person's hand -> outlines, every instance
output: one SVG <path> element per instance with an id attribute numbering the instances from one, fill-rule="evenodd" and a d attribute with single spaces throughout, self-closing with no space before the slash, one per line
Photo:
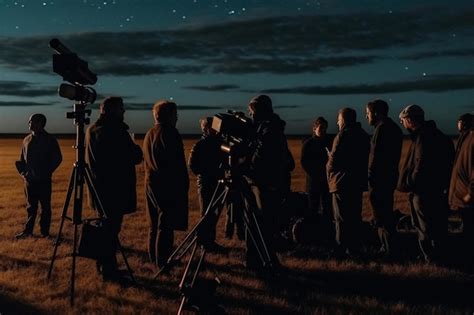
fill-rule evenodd
<path id="1" fill-rule="evenodd" d="M 468 205 L 472 202 L 472 198 L 471 194 L 466 194 L 463 198 L 463 202 Z"/>

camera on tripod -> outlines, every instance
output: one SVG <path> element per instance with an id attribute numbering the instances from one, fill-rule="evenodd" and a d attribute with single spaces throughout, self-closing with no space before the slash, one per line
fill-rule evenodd
<path id="1" fill-rule="evenodd" d="M 221 150 L 231 155 L 231 153 L 237 157 L 244 157 L 248 150 L 249 143 L 253 139 L 254 131 L 251 119 L 246 117 L 244 113 L 231 110 L 228 110 L 227 113 L 219 113 L 214 115 L 211 128 L 222 138 L 223 142 L 221 146 Z"/>
<path id="2" fill-rule="evenodd" d="M 97 81 L 97 75 L 88 69 L 88 63 L 80 58 L 57 39 L 52 39 L 49 44 L 51 48 L 55 50 L 56 54 L 53 55 L 53 71 L 63 77 L 64 80 L 70 82 L 71 84 L 62 83 L 58 90 L 60 96 L 72 100 L 81 102 L 85 104 L 91 104 L 96 100 L 97 94 L 93 88 L 85 86 L 88 85 L 94 85 Z"/>

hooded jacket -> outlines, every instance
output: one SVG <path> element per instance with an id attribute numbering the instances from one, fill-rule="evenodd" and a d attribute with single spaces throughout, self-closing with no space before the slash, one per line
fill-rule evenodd
<path id="1" fill-rule="evenodd" d="M 421 127 L 411 135 L 411 144 L 405 160 L 400 170 L 400 174 L 397 186 L 399 191 L 430 195 L 431 194 L 438 194 L 448 189 L 453 162 L 454 156 L 454 145 L 452 140 L 441 132 L 436 126 L 435 122 L 431 120 L 425 121 Z"/>
<path id="2" fill-rule="evenodd" d="M 327 174 L 330 193 L 354 190 L 358 190 L 361 192 L 367 190 L 368 168 L 368 159 L 370 148 L 370 139 L 368 134 L 361 128 L 361 124 L 357 122 L 351 124 L 347 124 L 343 129 L 339 131 L 334 140 L 332 149 L 330 153 L 326 168 L 327 168 Z"/>

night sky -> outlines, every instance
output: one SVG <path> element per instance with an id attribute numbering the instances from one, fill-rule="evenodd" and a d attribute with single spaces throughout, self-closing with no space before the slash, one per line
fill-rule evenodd
<path id="1" fill-rule="evenodd" d="M 53 133 L 74 133 L 72 121 L 65 118 L 65 112 L 72 109 L 72 102 L 57 95 L 57 89 L 63 79 L 52 71 L 52 50 L 48 47 L 49 39 L 57 37 L 89 64 L 90 69 L 98 74 L 99 80 L 94 86 L 99 95 L 98 101 L 89 107 L 93 109 L 92 120 L 96 120 L 98 104 L 104 96 L 115 95 L 124 97 L 127 112 L 125 119 L 133 132 L 143 133 L 152 126 L 151 106 L 159 99 L 169 99 L 178 103 L 179 115 L 178 127 L 182 133 L 199 133 L 198 118 L 231 109 L 246 111 L 246 104 L 253 95 L 265 93 L 272 97 L 276 112 L 287 122 L 287 134 L 309 133 L 312 119 L 324 115 L 329 122 L 329 132 L 336 132 L 336 113 L 339 108 L 347 106 L 355 108 L 366 131 L 372 132 L 365 120 L 364 108 L 368 100 L 381 98 L 389 102 L 391 116 L 395 119 L 404 106 L 415 103 L 425 108 L 426 119 L 434 119 L 442 130 L 455 135 L 456 120 L 462 113 L 474 111 L 474 1 L 426 1 L 324 0 L 316 1 L 284 0 L 280 1 L 260 0 L 116 0 L 0 1 L 0 133 L 27 133 L 28 115 L 39 112 L 48 116 L 47 130 Z"/>

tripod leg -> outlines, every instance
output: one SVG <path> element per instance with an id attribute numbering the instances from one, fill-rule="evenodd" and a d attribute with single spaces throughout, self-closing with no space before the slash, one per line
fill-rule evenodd
<path id="1" fill-rule="evenodd" d="M 121 254 L 125 264 L 130 277 L 133 282 L 136 283 L 136 281 L 133 274 L 133 271 L 130 266 L 128 262 L 128 260 L 125 254 L 122 246 L 121 245 L 120 241 L 118 239 L 117 244 L 118 248 Z"/>
<path id="2" fill-rule="evenodd" d="M 71 274 L 70 301 L 70 305 L 73 306 L 74 304 L 74 297 L 75 281 L 75 277 L 76 259 L 76 255 L 77 235 L 77 224 L 74 224 L 74 235 L 73 239 L 72 258 L 72 269 Z"/>
<path id="3" fill-rule="evenodd" d="M 63 227 L 64 225 L 64 220 L 65 220 L 67 216 L 67 212 L 74 187 L 75 180 L 76 174 L 77 169 L 74 167 L 71 174 L 67 192 L 65 201 L 62 212 L 59 230 L 54 244 L 54 248 L 47 276 L 47 279 L 50 279 L 54 265 L 55 260 L 56 258 L 57 250 L 59 245 Z"/>

